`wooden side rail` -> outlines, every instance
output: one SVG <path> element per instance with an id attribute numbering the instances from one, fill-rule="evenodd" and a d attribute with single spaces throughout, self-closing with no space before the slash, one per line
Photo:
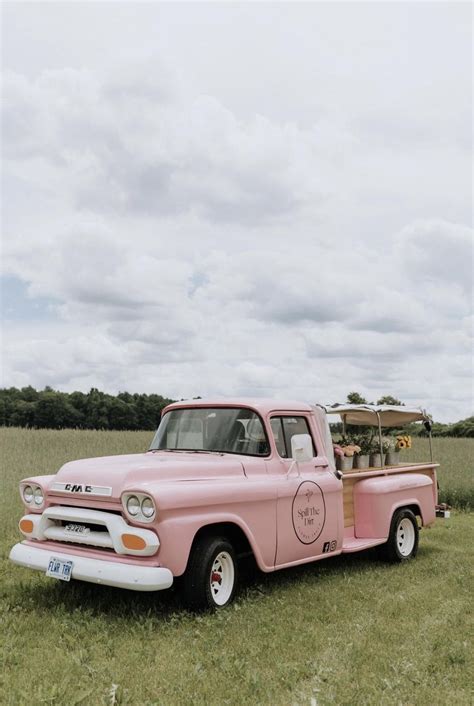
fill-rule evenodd
<path id="1" fill-rule="evenodd" d="M 353 490 L 356 483 L 363 478 L 413 472 L 420 472 L 424 474 L 431 475 L 434 469 L 439 467 L 439 463 L 425 462 L 413 463 L 409 465 L 389 466 L 382 468 L 354 469 L 344 472 L 342 479 L 343 481 L 343 499 L 344 521 L 344 528 L 355 525 L 354 514 Z"/>
<path id="2" fill-rule="evenodd" d="M 357 475 L 357 478 L 365 477 L 369 477 L 381 475 L 388 475 L 397 473 L 412 472 L 423 470 L 423 468 L 430 469 L 439 467 L 439 463 L 425 462 L 418 463 L 414 463 L 407 465 L 390 466 L 362 469 L 352 469 L 343 472 L 343 479 Z"/>

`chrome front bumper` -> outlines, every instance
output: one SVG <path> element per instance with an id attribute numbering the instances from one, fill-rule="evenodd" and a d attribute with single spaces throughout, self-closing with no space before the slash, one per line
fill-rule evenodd
<path id="1" fill-rule="evenodd" d="M 13 546 L 9 557 L 12 562 L 20 566 L 46 572 L 51 556 L 56 557 L 61 560 L 73 562 L 72 578 L 83 581 L 139 591 L 156 591 L 170 588 L 173 582 L 173 576 L 170 570 L 162 567 L 142 566 L 83 557 L 65 552 L 48 549 L 32 547 L 23 543 L 19 543 Z"/>

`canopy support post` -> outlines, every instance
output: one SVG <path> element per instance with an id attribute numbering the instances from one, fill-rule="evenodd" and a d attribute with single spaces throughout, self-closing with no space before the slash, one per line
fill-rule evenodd
<path id="1" fill-rule="evenodd" d="M 433 456 L 432 441 L 432 437 L 431 428 L 429 431 L 429 443 L 430 457 L 430 461 L 433 462 Z"/>
<path id="2" fill-rule="evenodd" d="M 378 424 L 379 438 L 379 442 L 381 461 L 381 468 L 385 468 L 384 456 L 383 451 L 382 430 L 380 414 L 377 410 L 376 412 Z"/>

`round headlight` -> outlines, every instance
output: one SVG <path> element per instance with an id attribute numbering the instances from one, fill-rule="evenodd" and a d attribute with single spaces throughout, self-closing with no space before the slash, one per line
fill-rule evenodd
<path id="1" fill-rule="evenodd" d="M 39 487 L 37 487 L 34 492 L 34 501 L 36 505 L 41 505 L 43 502 L 44 498 L 42 489 Z"/>
<path id="2" fill-rule="evenodd" d="M 127 500 L 126 504 L 127 510 L 130 515 L 135 516 L 139 513 L 140 509 L 140 504 L 139 500 L 136 496 L 132 495 Z"/>
<path id="3" fill-rule="evenodd" d="M 23 497 L 26 503 L 30 504 L 33 500 L 34 495 L 32 487 L 29 485 L 23 487 Z"/>
<path id="4" fill-rule="evenodd" d="M 144 516 L 145 517 L 149 519 L 152 518 L 155 513 L 155 509 L 152 501 L 151 498 L 146 497 L 142 502 L 141 507 L 142 512 Z"/>

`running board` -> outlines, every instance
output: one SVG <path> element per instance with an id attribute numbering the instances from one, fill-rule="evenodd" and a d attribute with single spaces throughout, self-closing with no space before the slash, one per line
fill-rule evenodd
<path id="1" fill-rule="evenodd" d="M 361 551 L 376 546 L 383 544 L 387 542 L 387 538 L 363 538 L 345 537 L 343 541 L 342 549 L 342 553 L 351 553 Z"/>

